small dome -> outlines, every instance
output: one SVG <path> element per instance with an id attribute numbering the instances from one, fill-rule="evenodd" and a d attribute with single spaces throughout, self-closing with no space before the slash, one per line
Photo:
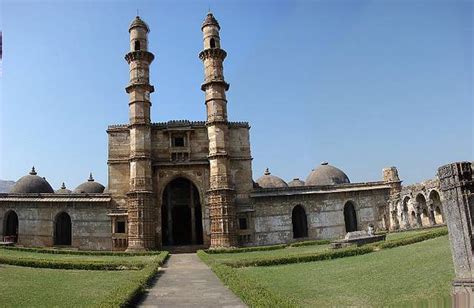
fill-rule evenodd
<path id="1" fill-rule="evenodd" d="M 72 191 L 66 188 L 65 184 L 63 181 L 61 188 L 55 191 L 56 194 L 68 194 L 72 193 Z"/>
<path id="2" fill-rule="evenodd" d="M 345 173 L 339 169 L 335 167 L 330 165 L 326 162 L 322 162 L 320 166 L 319 166 L 310 173 L 306 180 L 306 186 L 317 186 L 330 185 L 350 183 L 349 179 Z"/>
<path id="3" fill-rule="evenodd" d="M 257 180 L 257 184 L 262 188 L 273 188 L 288 187 L 287 183 L 280 178 L 270 174 L 268 167 L 265 171 L 264 175 L 258 179 Z"/>
<path id="4" fill-rule="evenodd" d="M 129 33 L 133 28 L 137 27 L 139 27 L 143 28 L 148 32 L 150 31 L 148 25 L 138 16 L 136 16 L 134 20 L 132 22 L 129 27 Z"/>
<path id="5" fill-rule="evenodd" d="M 93 178 L 91 173 L 89 178 L 86 182 L 79 185 L 73 192 L 74 193 L 103 193 L 105 188 L 101 183 L 95 182 Z"/>
<path id="6" fill-rule="evenodd" d="M 293 180 L 288 183 L 289 188 L 290 187 L 293 187 L 304 186 L 305 184 L 306 183 L 298 178 L 294 178 Z"/>
<path id="7" fill-rule="evenodd" d="M 54 191 L 50 184 L 45 179 L 37 175 L 34 166 L 29 174 L 29 175 L 24 176 L 17 181 L 10 191 L 10 193 L 54 193 Z"/>
<path id="8" fill-rule="evenodd" d="M 208 12 L 208 13 L 201 27 L 202 30 L 205 26 L 212 25 L 217 26 L 217 27 L 220 31 L 220 27 L 218 22 L 215 18 L 211 12 Z"/>

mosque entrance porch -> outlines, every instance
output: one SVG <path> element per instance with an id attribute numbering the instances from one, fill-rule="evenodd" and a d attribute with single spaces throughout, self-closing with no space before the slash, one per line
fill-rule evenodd
<path id="1" fill-rule="evenodd" d="M 190 181 L 184 178 L 177 178 L 170 182 L 165 189 L 162 198 L 162 228 L 163 232 L 162 237 L 162 246 L 168 246 L 203 245 L 203 239 L 202 206 L 201 208 L 199 193 L 195 185 Z"/>

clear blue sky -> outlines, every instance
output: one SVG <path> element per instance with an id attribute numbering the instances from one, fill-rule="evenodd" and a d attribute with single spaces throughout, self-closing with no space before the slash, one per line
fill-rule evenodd
<path id="1" fill-rule="evenodd" d="M 225 76 L 231 86 L 227 96 L 230 121 L 250 121 L 254 179 L 258 178 L 266 167 L 289 182 L 294 177 L 304 178 L 323 160 L 346 171 L 352 182 L 380 180 L 382 167 L 397 165 L 403 181 L 410 183 L 433 177 L 438 166 L 452 161 L 473 159 L 473 1 L 213 1 L 8 1 L 2 0 L 1 27 L 3 34 L 3 72 L 1 89 L 0 178 L 16 180 L 27 173 L 32 165 L 57 189 L 64 180 L 70 189 L 86 180 L 90 171 L 105 185 L 107 181 L 107 125 L 128 122 L 128 99 L 124 89 L 128 79 L 128 67 L 123 57 L 128 48 L 128 26 L 138 10 L 150 27 L 150 50 L 157 55 L 151 69 L 151 79 L 157 91 L 152 95 L 152 120 L 156 122 L 178 119 L 205 120 L 204 96 L 200 89 L 204 69 L 197 55 L 202 47 L 201 24 L 210 5 L 221 26 L 222 47 L 229 53 L 225 63 Z"/>

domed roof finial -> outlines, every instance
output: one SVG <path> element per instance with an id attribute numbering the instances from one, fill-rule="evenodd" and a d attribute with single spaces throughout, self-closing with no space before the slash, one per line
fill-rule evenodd
<path id="1" fill-rule="evenodd" d="M 92 172 L 91 172 L 88 180 L 89 182 L 93 182 L 94 180 L 93 175 L 92 177 Z"/>
<path id="2" fill-rule="evenodd" d="M 265 169 L 264 175 L 270 175 L 271 174 L 268 167 Z"/>
<path id="3" fill-rule="evenodd" d="M 62 184 L 61 189 L 66 189 L 65 183 L 63 181 Z"/>
<path id="4" fill-rule="evenodd" d="M 35 172 L 35 167 L 33 166 L 29 174 L 32 175 L 37 175 L 36 170 Z"/>
<path id="5" fill-rule="evenodd" d="M 220 26 L 218 22 L 213 15 L 213 13 L 209 10 L 205 19 L 201 27 L 201 31 L 205 26 L 216 26 L 220 31 Z"/>

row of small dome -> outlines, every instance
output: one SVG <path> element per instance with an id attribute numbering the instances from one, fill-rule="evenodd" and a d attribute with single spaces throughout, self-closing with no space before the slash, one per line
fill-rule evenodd
<path id="1" fill-rule="evenodd" d="M 339 184 L 350 183 L 348 176 L 341 170 L 335 167 L 330 165 L 326 162 L 322 162 L 321 165 L 311 171 L 311 172 L 306 179 L 306 181 L 303 181 L 298 178 L 294 179 L 288 183 L 287 183 L 282 179 L 278 177 L 271 174 L 268 168 L 265 171 L 263 176 L 258 179 L 256 183 L 259 187 L 264 188 L 282 188 L 287 187 L 310 186 L 322 186 Z"/>
<path id="2" fill-rule="evenodd" d="M 34 166 L 31 171 L 28 175 L 24 176 L 18 180 L 12 188 L 9 193 L 55 193 L 60 194 L 83 193 L 104 193 L 105 188 L 101 183 L 95 182 L 93 178 L 91 173 L 88 180 L 78 186 L 72 191 L 66 188 L 65 184 L 63 182 L 60 189 L 55 191 L 53 189 L 46 179 L 37 175 Z"/>

